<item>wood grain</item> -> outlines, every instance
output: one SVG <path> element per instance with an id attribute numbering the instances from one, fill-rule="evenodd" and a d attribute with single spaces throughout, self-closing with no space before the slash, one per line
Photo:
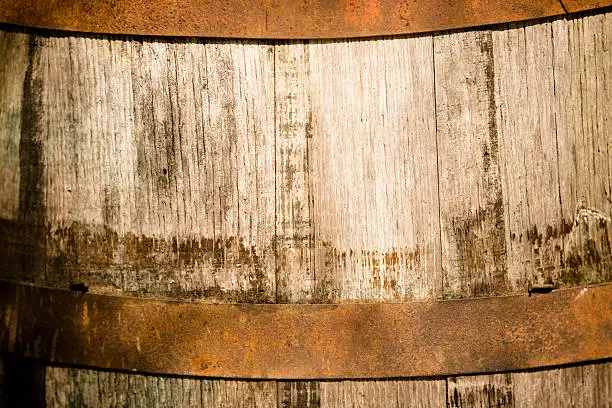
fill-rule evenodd
<path id="1" fill-rule="evenodd" d="M 276 388 L 274 382 L 255 382 L 195 379 L 191 378 L 168 378 L 136 374 L 126 374 L 92 370 L 52 367 L 47 369 L 46 394 L 47 407 L 85 406 L 90 407 L 116 407 L 120 406 L 143 407 L 211 407 L 227 408 L 260 407 L 276 407 Z"/>
<path id="2" fill-rule="evenodd" d="M 436 115 L 440 180 L 440 216 L 442 243 L 442 265 L 444 276 L 444 296 L 449 297 L 465 297 L 484 296 L 507 293 L 510 287 L 506 261 L 505 230 L 500 165 L 498 132 L 495 114 L 495 103 L 492 83 L 494 69 L 492 35 L 490 31 L 468 31 L 434 36 L 435 65 Z"/>
<path id="3" fill-rule="evenodd" d="M 313 145 L 313 138 L 310 76 L 309 45 L 302 42 L 279 43 L 275 47 L 275 82 L 276 182 L 276 208 L 277 302 L 282 303 L 306 303 L 326 300 L 324 274 L 317 276 L 314 263 L 313 205 L 312 186 L 314 182 L 311 166 L 311 152 Z"/>
<path id="4" fill-rule="evenodd" d="M 323 407 L 397 407 L 445 407 L 445 382 L 441 380 L 424 380 L 416 381 L 400 380 L 398 381 L 348 381 L 324 383 L 321 399 Z"/>
<path id="5" fill-rule="evenodd" d="M 222 302 L 298 302 L 403 301 L 451 297 L 464 298 L 524 292 L 529 282 L 571 286 L 610 281 L 611 158 L 610 153 L 611 14 L 606 11 L 498 28 L 367 40 L 265 43 L 261 42 L 147 39 L 98 36 L 68 36 L 0 30 L 0 276 L 61 287 L 84 280 L 92 292 Z M 259 382 L 180 379 L 65 368 L 46 369 L 47 404 L 199 406 L 443 406 L 487 406 L 609 406 L 610 363 L 533 372 L 411 381 Z"/>
<path id="6" fill-rule="evenodd" d="M 274 219 L 273 48 L 245 43 L 172 43 L 151 41 L 133 42 L 120 39 L 51 36 L 37 38 L 31 49 L 27 85 L 28 97 L 24 112 L 31 111 L 27 129 L 22 129 L 20 168 L 27 170 L 20 186 L 24 228 L 44 228 L 45 243 L 33 243 L 42 254 L 42 261 L 26 269 L 29 278 L 65 288 L 72 281 L 86 280 L 92 291 L 229 301 L 274 302 Z M 14 255 L 9 247 L 3 256 L 10 258 Z M 13 272 L 10 268 L 2 272 L 10 278 Z"/>
<path id="7" fill-rule="evenodd" d="M 220 301 L 274 302 L 274 211 L 273 54 L 271 46 L 237 42 L 227 44 L 194 42 L 132 41 L 107 37 L 35 36 L 24 50 L 29 57 L 21 78 L 23 97 L 14 99 L 15 89 L 2 89 L 8 100 L 25 102 L 8 113 L 22 116 L 21 134 L 15 125 L 1 133 L 7 147 L 16 137 L 20 138 L 19 167 L 7 160 L 2 163 L 23 174 L 15 202 L 19 204 L 17 216 L 8 212 L 12 207 L 3 205 L 8 238 L 19 237 L 16 220 L 27 229 L 25 248 L 16 243 L 3 250 L 5 259 L 24 259 L 28 262 L 6 263 L 4 277 L 23 279 L 66 288 L 70 282 L 85 281 L 92 291 Z M 182 406 L 188 402 L 200 405 L 211 399 L 216 406 L 261 406 L 264 402 L 275 403 L 275 383 L 238 383 L 218 380 L 192 396 L 186 392 L 205 383 L 200 380 L 181 380 L 59 368 L 47 369 L 47 403 L 52 406 L 70 404 L 94 406 L 121 405 L 123 397 L 130 406 Z M 21 48 L 19 34 L 9 34 L 2 44 L 14 50 L 16 61 Z M 32 260 L 32 247 L 43 256 Z"/>
<path id="8" fill-rule="evenodd" d="M 609 129 L 612 113 L 609 107 L 611 67 L 610 62 L 610 13 L 575 19 L 559 19 L 539 24 L 520 24 L 493 31 L 494 81 L 501 152 L 508 273 L 513 288 L 518 289 L 530 280 L 537 284 L 547 282 L 562 286 L 608 282 L 610 278 L 610 204 L 609 149 L 611 134 Z M 451 406 L 499 406 L 514 407 L 551 406 L 608 407 L 611 401 L 608 395 L 610 367 L 610 363 L 541 371 L 501 375 L 448 378 L 448 393 Z"/>
<path id="9" fill-rule="evenodd" d="M 19 189 L 20 183 L 19 160 L 19 147 L 21 131 L 21 105 L 23 98 L 23 82 L 27 70 L 29 35 L 24 33 L 0 31 L 0 78 L 4 78 L 0 82 L 0 143 L 2 147 L 0 151 L 0 196 L 0 218 L 9 219 L 16 219 L 19 211 Z"/>
<path id="10" fill-rule="evenodd" d="M 448 384 L 449 407 L 519 407 L 523 408 L 532 407 L 609 407 L 612 400 L 612 362 L 530 372 L 468 377 L 449 377 Z"/>
<path id="11" fill-rule="evenodd" d="M 557 20 L 552 23 L 551 36 L 554 53 L 554 65 L 555 97 L 554 101 L 558 146 L 559 179 L 563 224 L 572 227 L 563 240 L 563 267 L 559 280 L 569 284 L 578 284 L 607 281 L 612 278 L 610 243 L 612 238 L 612 200 L 610 172 L 612 160 L 610 151 L 612 115 L 610 104 L 612 89 L 610 82 L 612 75 L 612 52 L 609 47 L 612 42 L 612 16 L 608 13 L 572 20 Z"/>
<path id="12" fill-rule="evenodd" d="M 441 276 L 439 270 L 436 150 L 431 36 L 378 41 L 302 42 L 279 44 L 276 49 L 277 217 L 278 266 L 277 289 L 280 300 L 288 302 L 324 302 L 375 301 L 435 298 L 441 291 Z M 282 382 L 278 386 L 279 406 L 317 407 L 322 406 L 396 406 L 401 397 L 415 400 L 415 406 L 435 406 L 444 383 L 440 380 L 422 381 Z"/>
<path id="13" fill-rule="evenodd" d="M 439 262 L 439 244 L 436 155 L 432 58 L 432 40 L 430 36 L 399 39 L 312 43 L 309 48 L 311 77 L 312 115 L 311 163 L 313 178 L 315 275 L 325 277 L 330 283 L 329 298 L 340 300 L 402 300 L 434 298 L 440 294 L 442 285 Z"/>
<path id="14" fill-rule="evenodd" d="M 508 250 L 508 266 L 517 288 L 523 287 L 532 279 L 534 283 L 555 282 L 561 268 L 562 232 L 566 228 L 561 221 L 561 205 L 559 197 L 559 178 L 557 157 L 554 106 L 553 57 L 550 36 L 550 22 L 537 25 L 527 26 L 521 25 L 493 33 L 495 44 L 496 78 L 495 82 L 497 99 L 499 104 L 498 114 L 504 164 L 503 175 L 506 223 L 508 227 L 505 237 Z M 538 78 L 537 82 L 530 78 Z"/>

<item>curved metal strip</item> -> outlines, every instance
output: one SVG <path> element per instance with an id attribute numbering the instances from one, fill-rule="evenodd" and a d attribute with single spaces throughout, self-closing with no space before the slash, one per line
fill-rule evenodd
<path id="1" fill-rule="evenodd" d="M 390 304 L 314 305 L 219 305 L 173 302 L 85 294 L 0 282 L 0 349 L 52 362 L 152 373 L 241 378 L 286 379 L 386 378 L 491 372 L 524 369 L 603 359 L 612 357 L 612 285 L 557 291 L 547 295 L 517 296 L 456 301 Z"/>
<path id="2" fill-rule="evenodd" d="M 563 0 L 566 6 L 559 0 L 460 0 L 456 1 L 438 0 L 286 0 L 229 0 L 225 1 L 203 0 L 114 0 L 95 1 L 85 0 L 0 0 L 0 22 L 42 28 L 84 32 L 165 36 L 189 36 L 235 38 L 280 38 L 303 39 L 357 37 L 415 33 L 476 26 L 539 18 L 612 5 L 612 0 Z"/>

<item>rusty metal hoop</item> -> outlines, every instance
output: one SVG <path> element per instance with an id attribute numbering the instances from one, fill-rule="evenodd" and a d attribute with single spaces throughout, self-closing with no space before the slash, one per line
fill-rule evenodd
<path id="1" fill-rule="evenodd" d="M 259 379 L 321 379 L 419 377 L 519 370 L 612 358 L 612 284 L 585 288 L 559 290 L 545 295 L 523 295 L 455 301 L 336 305 L 244 304 L 204 304 L 85 294 L 0 281 L 0 350 L 51 362 L 118 370 L 166 374 Z"/>
<path id="2" fill-rule="evenodd" d="M 40 28 L 94 33 L 235 38 L 280 39 L 302 39 L 364 37 L 416 33 L 478 26 L 547 17 L 604 7 L 612 5 L 612 0 L 461 0 L 457 1 L 435 0 L 292 0 L 288 1 L 266 0 L 229 0 L 225 1 L 203 0 L 109 0 L 101 1 L 79 0 L 0 0 L 0 23 Z"/>

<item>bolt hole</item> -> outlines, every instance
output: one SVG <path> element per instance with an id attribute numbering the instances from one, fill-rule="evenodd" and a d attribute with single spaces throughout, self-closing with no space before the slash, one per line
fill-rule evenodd
<path id="1" fill-rule="evenodd" d="M 74 283 L 71 283 L 70 286 L 70 290 L 76 292 L 87 293 L 88 289 L 89 289 L 87 285 L 83 282 L 78 282 Z"/>

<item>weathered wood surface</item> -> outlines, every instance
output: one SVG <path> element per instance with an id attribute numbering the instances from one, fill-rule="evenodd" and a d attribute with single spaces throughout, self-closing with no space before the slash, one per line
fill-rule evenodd
<path id="1" fill-rule="evenodd" d="M 427 272 L 439 270 L 436 264 L 438 249 L 437 222 L 437 205 L 427 208 L 424 203 L 437 203 L 437 178 L 435 161 L 419 161 L 419 155 L 435 157 L 435 124 L 433 92 L 432 52 L 432 36 L 387 41 L 367 40 L 279 44 L 276 48 L 277 160 L 277 218 L 278 250 L 277 289 L 278 299 L 285 302 L 314 302 L 371 301 L 436 297 L 441 277 Z M 279 382 L 279 407 L 354 406 L 383 406 L 409 400 L 413 406 L 438 406 L 444 403 L 444 380 L 314 382 Z M 410 137 L 421 133 L 423 138 Z"/>
<path id="2" fill-rule="evenodd" d="M 612 403 L 612 362 L 531 372 L 468 377 L 451 377 L 447 379 L 448 407 L 454 407 L 560 407 L 585 407 L 609 407 Z"/>
<path id="3" fill-rule="evenodd" d="M 511 284 L 532 280 L 537 283 L 550 282 L 562 285 L 611 281 L 610 231 L 611 223 L 610 145 L 612 141 L 610 100 L 612 68 L 612 56 L 610 48 L 612 42 L 611 17 L 604 14 L 581 19 L 559 20 L 538 24 L 519 24 L 491 32 L 492 46 L 492 64 L 496 67 L 494 80 L 496 115 L 499 143 L 499 157 L 502 164 L 501 183 L 504 225 L 506 268 Z M 450 406 L 610 406 L 609 388 L 611 367 L 609 363 L 546 372 L 450 378 L 448 391 Z M 459 47 L 466 47 L 473 52 L 479 48 L 475 42 L 463 42 Z M 582 370 L 597 378 L 596 382 L 582 379 Z M 458 294 L 463 297 L 473 295 L 469 288 L 463 288 Z M 486 170 L 483 166 L 479 173 L 483 178 Z M 458 283 L 469 281 L 460 276 Z M 609 386 L 606 391 L 600 381 Z"/>
<path id="4" fill-rule="evenodd" d="M 92 292 L 224 302 L 326 302 L 407 300 L 508 294 L 525 291 L 529 281 L 567 286 L 610 281 L 611 137 L 610 79 L 612 75 L 612 14 L 603 13 L 481 30 L 376 40 L 285 43 L 144 40 L 99 36 L 34 35 L 0 30 L 0 253 L 2 277 L 61 287 L 86 280 Z M 611 363 L 535 372 L 425 380 L 309 382 L 251 382 L 166 378 L 63 368 L 46 369 L 47 404 L 51 406 L 125 406 L 444 406 L 608 406 Z"/>

